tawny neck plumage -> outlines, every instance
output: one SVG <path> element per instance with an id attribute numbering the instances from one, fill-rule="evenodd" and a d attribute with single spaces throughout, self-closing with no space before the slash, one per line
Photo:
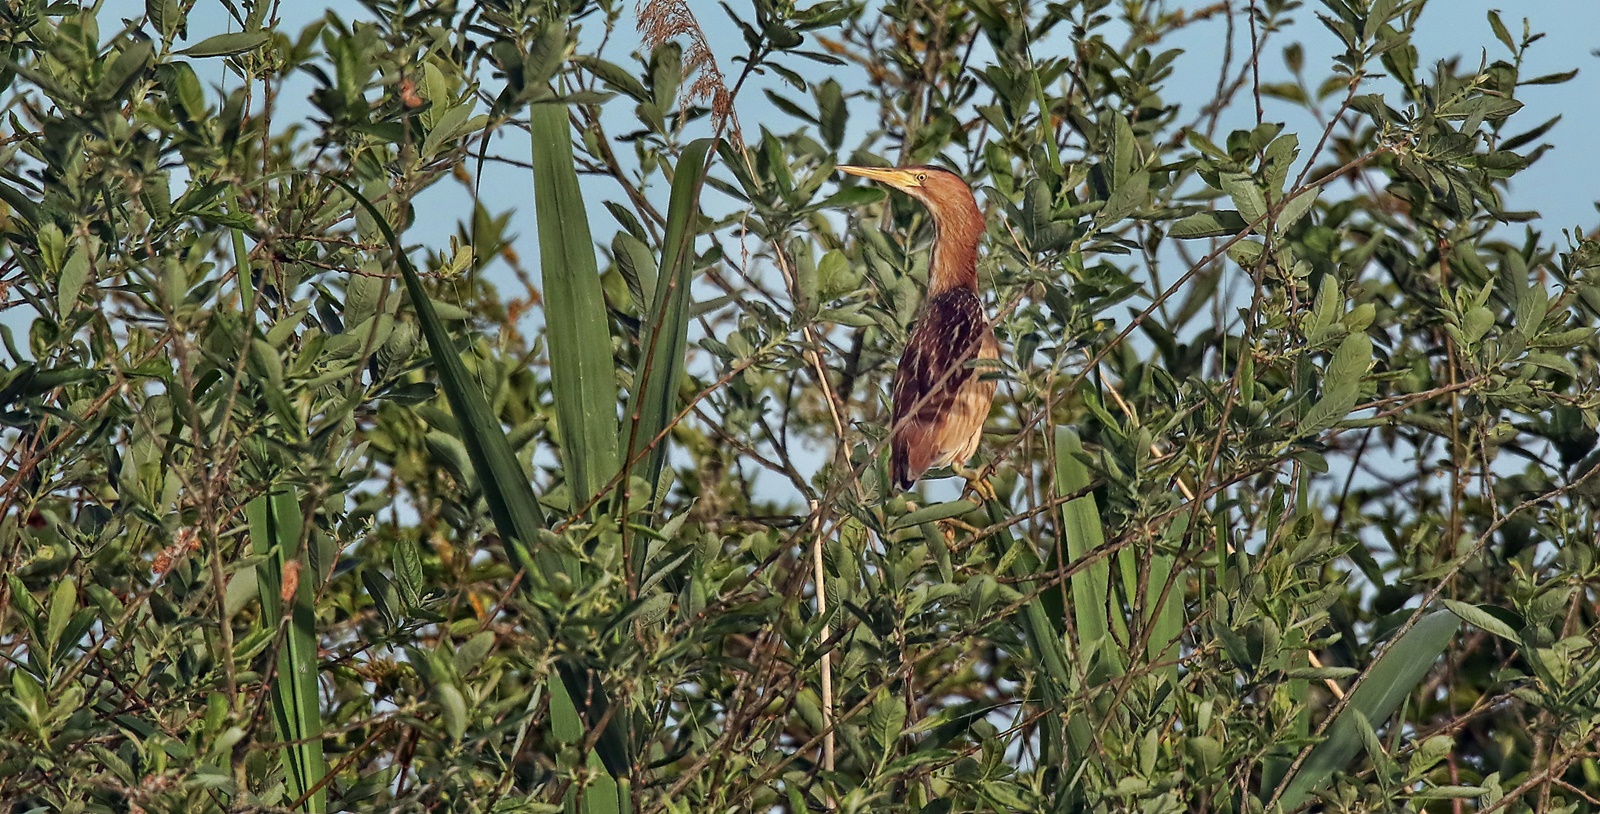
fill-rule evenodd
<path id="1" fill-rule="evenodd" d="M 930 206 L 935 222 L 936 232 L 930 264 L 928 297 L 946 291 L 961 287 L 977 291 L 977 275 L 976 270 L 979 241 L 984 231 L 983 219 L 970 193 L 963 201 L 950 201 L 941 206 Z"/>

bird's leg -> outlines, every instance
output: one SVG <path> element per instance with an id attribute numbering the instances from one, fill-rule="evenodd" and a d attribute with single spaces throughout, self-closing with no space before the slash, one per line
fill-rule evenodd
<path id="1" fill-rule="evenodd" d="M 982 468 L 969 468 L 959 465 L 952 465 L 952 472 L 966 480 L 967 488 L 970 490 L 985 502 L 992 502 L 997 500 L 997 493 L 988 478 L 984 476 Z"/>

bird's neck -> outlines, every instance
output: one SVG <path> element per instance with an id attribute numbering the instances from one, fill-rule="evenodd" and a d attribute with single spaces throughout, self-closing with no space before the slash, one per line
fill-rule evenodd
<path id="1" fill-rule="evenodd" d="M 979 241 L 984 231 L 984 224 L 975 203 L 971 203 L 936 220 L 936 233 L 930 263 L 928 296 L 931 297 L 956 288 L 964 288 L 977 291 L 977 262 Z"/>

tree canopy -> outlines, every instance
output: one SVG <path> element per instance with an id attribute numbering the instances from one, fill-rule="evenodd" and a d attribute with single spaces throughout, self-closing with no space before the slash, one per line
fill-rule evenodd
<path id="1" fill-rule="evenodd" d="M 684 0 L 365 0 L 291 27 L 279 2 L 222 0 L 223 31 L 198 3 L 147 0 L 142 8 L 19 0 L 0 5 L 0 571 L 0 800 L 6 810 L 127 811 L 1013 812 L 1600 811 L 1600 533 L 1596 389 L 1600 243 L 1506 202 L 1511 183 L 1546 152 L 1554 120 L 1526 120 L 1518 93 L 1573 78 L 1525 69 L 1540 34 L 1489 14 L 1493 53 L 1427 54 L 1413 39 L 1426 0 L 1234 0 L 1196 7 L 1102 1 L 687 4 Z M 887 480 L 888 383 L 923 298 L 932 225 L 917 202 L 835 172 L 837 164 L 938 164 L 973 184 L 989 224 L 978 274 L 1003 357 L 981 370 L 999 386 L 978 459 L 998 494 L 991 502 L 941 482 L 900 495 Z M 1177 100 L 1168 92 L 1179 58 L 1216 78 L 1211 98 Z M 1172 43 L 1201 26 L 1226 28 L 1214 52 L 1182 54 Z"/>

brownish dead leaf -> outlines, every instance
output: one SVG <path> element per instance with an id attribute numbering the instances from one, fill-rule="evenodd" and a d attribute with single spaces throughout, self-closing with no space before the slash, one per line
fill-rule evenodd
<path id="1" fill-rule="evenodd" d="M 180 559 L 188 554 L 198 550 L 200 546 L 199 536 L 191 528 L 183 527 L 176 532 L 173 543 L 158 553 L 152 564 L 152 572 L 158 578 L 162 577 L 174 567 Z"/>
<path id="2" fill-rule="evenodd" d="M 291 603 L 296 593 L 302 564 L 297 560 L 285 562 L 282 571 L 280 598 L 283 603 Z"/>
<path id="3" fill-rule="evenodd" d="M 399 95 L 403 104 L 409 109 L 421 108 L 426 102 L 418 95 L 416 81 L 409 77 L 402 79 L 399 85 Z"/>

